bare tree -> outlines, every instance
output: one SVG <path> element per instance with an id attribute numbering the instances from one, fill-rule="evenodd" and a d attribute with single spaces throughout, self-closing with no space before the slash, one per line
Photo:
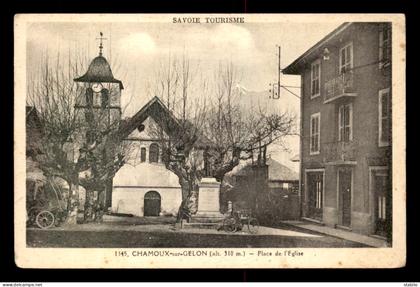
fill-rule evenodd
<path id="1" fill-rule="evenodd" d="M 68 61 L 59 61 L 63 58 L 59 54 L 53 66 L 47 54 L 42 64 L 40 77 L 36 78 L 32 77 L 28 85 L 28 103 L 36 108 L 40 117 L 41 139 L 39 147 L 39 153 L 33 156 L 46 176 L 56 176 L 65 180 L 69 186 L 69 192 L 67 208 L 67 223 L 76 223 L 79 204 L 79 185 L 86 189 L 85 212 L 85 219 L 92 218 L 93 208 L 92 195 L 95 190 L 99 193 L 104 191 L 106 185 L 120 167 L 124 164 L 127 147 L 121 140 L 119 136 L 119 121 L 109 121 L 109 110 L 106 105 L 101 109 L 81 109 L 77 108 L 80 102 L 86 95 L 86 90 L 73 82 L 74 75 L 79 75 L 81 71 L 85 71 L 86 66 L 83 57 L 68 56 Z M 109 97 L 112 97 L 113 90 L 111 88 Z"/>
<path id="2" fill-rule="evenodd" d="M 233 169 L 242 160 L 253 158 L 255 153 L 259 154 L 259 159 L 263 161 L 268 146 L 291 133 L 294 121 L 294 117 L 288 114 L 268 114 L 261 108 L 249 111 L 242 110 L 239 101 L 239 95 L 235 86 L 237 82 L 237 72 L 233 64 L 220 65 L 214 81 L 213 89 L 209 88 L 209 83 L 204 78 L 197 80 L 197 73 L 191 71 L 190 60 L 184 55 L 181 60 L 174 59 L 169 62 L 170 66 L 158 73 L 156 94 L 161 97 L 166 95 L 167 111 L 166 115 L 159 115 L 159 128 L 155 130 L 154 134 L 162 146 L 163 158 L 166 168 L 178 175 L 183 200 L 180 209 L 186 210 L 191 213 L 195 213 L 197 206 L 198 184 L 203 176 L 213 176 L 221 182 L 225 174 Z M 199 92 L 199 96 L 191 97 L 191 95 Z M 209 102 L 208 97 L 214 100 Z"/>
<path id="3" fill-rule="evenodd" d="M 224 65 L 220 65 L 216 75 L 215 103 L 212 107 L 212 111 L 208 113 L 204 133 L 208 139 L 212 142 L 211 155 L 214 160 L 213 166 L 214 172 L 214 176 L 218 181 L 222 181 L 225 174 L 233 169 L 242 160 L 253 159 L 255 154 L 259 163 L 265 163 L 267 147 L 272 144 L 292 134 L 295 120 L 295 116 L 289 113 L 268 113 L 267 110 L 259 106 L 245 110 L 241 105 L 240 90 L 235 85 L 238 81 L 238 72 L 232 63 L 228 63 Z"/>
<path id="4" fill-rule="evenodd" d="M 40 119 L 41 135 L 38 154 L 34 155 L 35 160 L 39 162 L 41 170 L 48 176 L 55 176 L 65 179 L 69 186 L 69 192 L 67 209 L 69 214 L 68 218 L 68 222 L 75 223 L 77 215 L 79 184 L 78 177 L 79 172 L 82 168 L 81 164 L 73 160 L 70 150 L 73 144 L 73 137 L 77 132 L 81 130 L 82 126 L 74 106 L 78 97 L 80 92 L 74 84 L 70 75 L 73 72 L 77 72 L 79 67 L 77 63 L 67 63 L 68 74 L 64 72 L 59 56 L 53 67 L 50 59 L 47 54 L 42 64 L 39 78 L 33 78 L 28 85 L 28 103 L 37 109 Z"/>
<path id="5" fill-rule="evenodd" d="M 160 144 L 162 152 L 162 159 L 167 169 L 173 172 L 178 177 L 182 192 L 182 207 L 194 212 L 196 208 L 196 202 L 198 190 L 198 184 L 201 178 L 203 166 L 203 152 L 200 148 L 201 128 L 203 127 L 206 116 L 206 98 L 193 98 L 189 96 L 199 88 L 202 94 L 207 93 L 207 85 L 206 81 L 201 81 L 194 83 L 197 79 L 198 66 L 192 67 L 190 60 L 184 52 L 181 58 L 174 57 L 169 55 L 167 64 L 162 64 L 156 74 L 156 80 L 154 94 L 164 101 L 166 112 L 158 116 L 158 126 L 151 130 L 152 135 Z"/>

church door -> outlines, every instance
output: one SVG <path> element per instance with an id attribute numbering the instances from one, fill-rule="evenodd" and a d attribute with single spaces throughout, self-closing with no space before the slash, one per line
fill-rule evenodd
<path id="1" fill-rule="evenodd" d="M 144 216 L 159 216 L 161 209 L 161 197 L 159 193 L 155 191 L 150 191 L 145 194 L 144 199 Z"/>

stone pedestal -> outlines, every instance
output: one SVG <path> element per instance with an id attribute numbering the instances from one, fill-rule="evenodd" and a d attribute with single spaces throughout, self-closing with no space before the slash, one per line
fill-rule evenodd
<path id="1" fill-rule="evenodd" d="M 215 178 L 203 178 L 199 184 L 198 205 L 197 213 L 194 215 L 195 221 L 211 221 L 211 219 L 217 219 L 217 220 L 224 217 L 220 212 L 220 202 L 219 204 L 220 189 L 221 183 L 217 182 Z"/>

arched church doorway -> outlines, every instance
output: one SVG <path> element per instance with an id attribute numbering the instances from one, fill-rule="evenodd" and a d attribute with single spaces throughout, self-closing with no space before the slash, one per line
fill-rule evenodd
<path id="1" fill-rule="evenodd" d="M 161 208 L 161 197 L 159 193 L 155 191 L 150 191 L 145 194 L 144 199 L 144 216 L 159 216 L 159 215 Z"/>

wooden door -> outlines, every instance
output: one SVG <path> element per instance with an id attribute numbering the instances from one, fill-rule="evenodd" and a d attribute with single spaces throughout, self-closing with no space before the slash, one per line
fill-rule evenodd
<path id="1" fill-rule="evenodd" d="M 155 191 L 150 191 L 145 194 L 144 199 L 144 216 L 159 216 L 161 208 L 161 197 L 159 193 Z"/>
<path id="2" fill-rule="evenodd" d="M 352 174 L 351 170 L 345 169 L 341 169 L 343 170 L 339 170 L 339 192 L 341 200 L 341 223 L 343 226 L 350 227 L 351 225 L 351 191 L 352 185 L 351 187 Z"/>
<path id="3" fill-rule="evenodd" d="M 384 173 L 380 174 L 376 174 L 374 177 L 374 185 L 375 207 L 375 234 L 382 236 L 387 236 L 391 226 L 391 202 L 389 178 L 387 174 Z"/>
<path id="4" fill-rule="evenodd" d="M 308 210 L 307 216 L 314 219 L 321 220 L 322 222 L 323 214 L 323 172 L 307 172 L 307 190 L 308 202 L 307 200 L 308 207 L 307 212 Z"/>

